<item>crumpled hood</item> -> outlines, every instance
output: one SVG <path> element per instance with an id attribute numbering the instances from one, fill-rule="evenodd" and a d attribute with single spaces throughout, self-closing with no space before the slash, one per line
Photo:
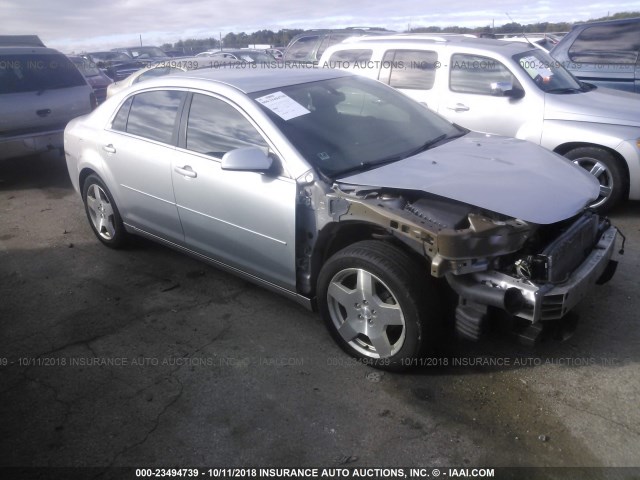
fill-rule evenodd
<path id="1" fill-rule="evenodd" d="M 640 127 L 640 94 L 599 87 L 589 92 L 573 94 L 545 94 L 545 120 L 558 120 L 579 121 Z"/>
<path id="2" fill-rule="evenodd" d="M 466 203 L 511 217 L 538 224 L 550 224 L 566 219 L 578 213 L 599 195 L 599 183 L 592 175 L 560 156 L 526 141 L 503 137 L 481 134 L 473 132 L 443 145 L 397 162 L 343 178 L 336 181 L 345 184 L 422 191 Z"/>

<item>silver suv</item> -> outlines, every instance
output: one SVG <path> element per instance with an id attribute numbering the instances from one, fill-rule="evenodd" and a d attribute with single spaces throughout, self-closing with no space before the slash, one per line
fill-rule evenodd
<path id="1" fill-rule="evenodd" d="M 640 199 L 640 99 L 637 95 L 598 87 L 578 81 L 558 62 L 541 50 L 522 43 L 454 36 L 440 37 L 421 35 L 395 35 L 354 38 L 328 48 L 320 60 L 320 66 L 344 69 L 379 80 L 394 87 L 461 126 L 477 131 L 514 137 L 530 141 L 562 155 L 580 165 L 599 179 L 601 196 L 592 205 L 604 212 L 623 198 Z"/>
<path id="2" fill-rule="evenodd" d="M 93 91 L 75 65 L 64 55 L 53 49 L 46 48 L 36 36 L 0 37 L 0 160 L 63 147 L 63 132 L 68 121 L 76 117 L 90 112 L 96 105 L 96 98 Z"/>

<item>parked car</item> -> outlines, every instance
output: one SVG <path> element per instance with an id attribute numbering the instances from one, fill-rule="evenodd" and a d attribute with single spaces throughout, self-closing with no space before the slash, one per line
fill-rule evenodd
<path id="1" fill-rule="evenodd" d="M 201 69 L 157 78 L 136 84 L 112 97 L 93 113 L 69 123 L 65 135 L 65 149 L 72 185 L 81 195 L 91 228 L 101 242 L 110 247 L 123 246 L 129 234 L 142 235 L 204 260 L 310 307 L 317 305 L 337 343 L 347 352 L 379 367 L 398 369 L 410 365 L 436 342 L 444 289 L 453 289 L 460 297 L 455 320 L 460 332 L 478 331 L 490 305 L 533 325 L 560 319 L 591 291 L 593 283 L 606 281 L 613 273 L 612 253 L 617 233 L 607 220 L 584 208 L 598 196 L 598 182 L 581 168 L 530 142 L 472 132 L 455 125 L 380 82 L 329 69 L 257 69 L 249 74 L 243 69 Z"/>
<path id="2" fill-rule="evenodd" d="M 117 81 L 127 77 L 144 66 L 142 62 L 133 60 L 130 56 L 125 53 L 119 52 L 91 52 L 81 55 L 97 67 L 111 79 Z"/>
<path id="3" fill-rule="evenodd" d="M 284 62 L 305 63 L 310 63 L 317 62 L 328 47 L 351 37 L 364 35 L 389 34 L 389 30 L 364 27 L 354 27 L 342 29 L 324 29 L 310 30 L 293 37 L 284 51 L 283 58 Z"/>
<path id="4" fill-rule="evenodd" d="M 126 78 L 117 82 L 112 83 L 108 88 L 106 94 L 107 98 L 123 90 L 128 87 L 137 83 L 168 74 L 192 70 L 200 68 L 225 68 L 244 63 L 243 61 L 227 58 L 214 59 L 207 57 L 198 56 L 194 57 L 187 57 L 160 62 L 143 67 Z"/>
<path id="5" fill-rule="evenodd" d="M 581 83 L 546 53 L 527 44 L 480 38 L 412 36 L 355 37 L 327 49 L 321 59 L 320 65 L 346 69 L 387 83 L 456 123 L 472 130 L 514 137 L 530 141 L 562 155 L 591 172 L 601 183 L 600 195 L 592 206 L 605 212 L 624 198 L 640 199 L 640 96 Z"/>
<path id="6" fill-rule="evenodd" d="M 640 93 L 640 17 L 627 19 L 586 23 L 573 26 L 572 30 L 551 50 L 551 55 L 574 75 L 579 79 L 596 85 L 631 92 Z"/>
<path id="7" fill-rule="evenodd" d="M 241 61 L 249 63 L 264 64 L 274 63 L 276 62 L 275 58 L 262 50 L 250 49 L 236 49 L 230 50 L 211 50 L 197 54 L 196 57 L 211 57 L 219 59 L 228 59 Z"/>
<path id="8" fill-rule="evenodd" d="M 110 78 L 96 66 L 84 57 L 72 55 L 68 55 L 68 57 L 78 69 L 92 88 L 96 96 L 98 104 L 102 103 L 106 98 L 107 87 L 114 82 Z"/>
<path id="9" fill-rule="evenodd" d="M 152 46 L 141 46 L 139 47 L 121 47 L 112 49 L 111 52 L 121 52 L 126 54 L 133 59 L 146 65 L 149 64 L 170 59 L 171 57 L 158 47 Z"/>
<path id="10" fill-rule="evenodd" d="M 283 50 L 285 49 L 274 48 L 270 48 L 265 50 L 265 52 L 273 57 L 278 61 L 282 61 L 284 55 Z"/>
<path id="11" fill-rule="evenodd" d="M 96 105 L 96 98 L 90 86 L 71 61 L 57 50 L 46 48 L 37 36 L 0 36 L 0 160 L 64 147 L 63 146 L 63 133 L 66 123 L 73 118 L 90 112 Z"/>
<path id="12" fill-rule="evenodd" d="M 560 40 L 559 36 L 551 34 L 525 34 L 527 35 L 511 36 L 504 36 L 499 38 L 499 40 L 511 42 L 519 42 L 533 45 L 534 47 L 539 48 L 548 53 Z"/>

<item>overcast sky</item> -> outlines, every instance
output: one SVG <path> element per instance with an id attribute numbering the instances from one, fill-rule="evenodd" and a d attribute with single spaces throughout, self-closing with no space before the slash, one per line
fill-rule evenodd
<path id="1" fill-rule="evenodd" d="M 139 34 L 145 45 L 159 45 L 166 42 L 172 43 L 181 39 L 215 37 L 231 32 L 251 32 L 263 29 L 277 30 L 289 28 L 333 28 L 349 26 L 376 26 L 401 31 L 411 27 L 435 25 L 443 27 L 454 25 L 471 27 L 489 25 L 495 20 L 496 27 L 509 22 L 508 13 L 514 21 L 524 24 L 538 22 L 576 21 L 605 16 L 609 13 L 638 10 L 640 6 L 638 0 L 614 0 L 607 2 L 592 0 L 453 0 L 446 1 L 404 0 L 399 2 L 362 0 L 318 0 L 314 2 L 287 0 L 74 0 L 0 0 L 0 34 L 38 34 L 46 45 L 59 49 L 66 53 L 104 49 L 120 46 L 139 45 Z"/>

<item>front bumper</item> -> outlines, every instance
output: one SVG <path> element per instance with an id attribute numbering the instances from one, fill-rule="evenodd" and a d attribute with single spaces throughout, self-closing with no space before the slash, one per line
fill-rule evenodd
<path id="1" fill-rule="evenodd" d="M 589 292 L 606 270 L 611 260 L 617 235 L 616 227 L 609 227 L 602 235 L 592 251 L 582 263 L 573 272 L 565 282 L 557 284 L 537 284 L 528 280 L 514 277 L 509 275 L 494 271 L 481 272 L 464 275 L 466 284 L 472 283 L 493 294 L 519 291 L 521 295 L 518 307 L 509 312 L 514 315 L 532 322 L 560 319 L 579 303 Z M 458 291 L 456 287 L 457 280 L 448 276 L 449 282 L 454 289 Z"/>

